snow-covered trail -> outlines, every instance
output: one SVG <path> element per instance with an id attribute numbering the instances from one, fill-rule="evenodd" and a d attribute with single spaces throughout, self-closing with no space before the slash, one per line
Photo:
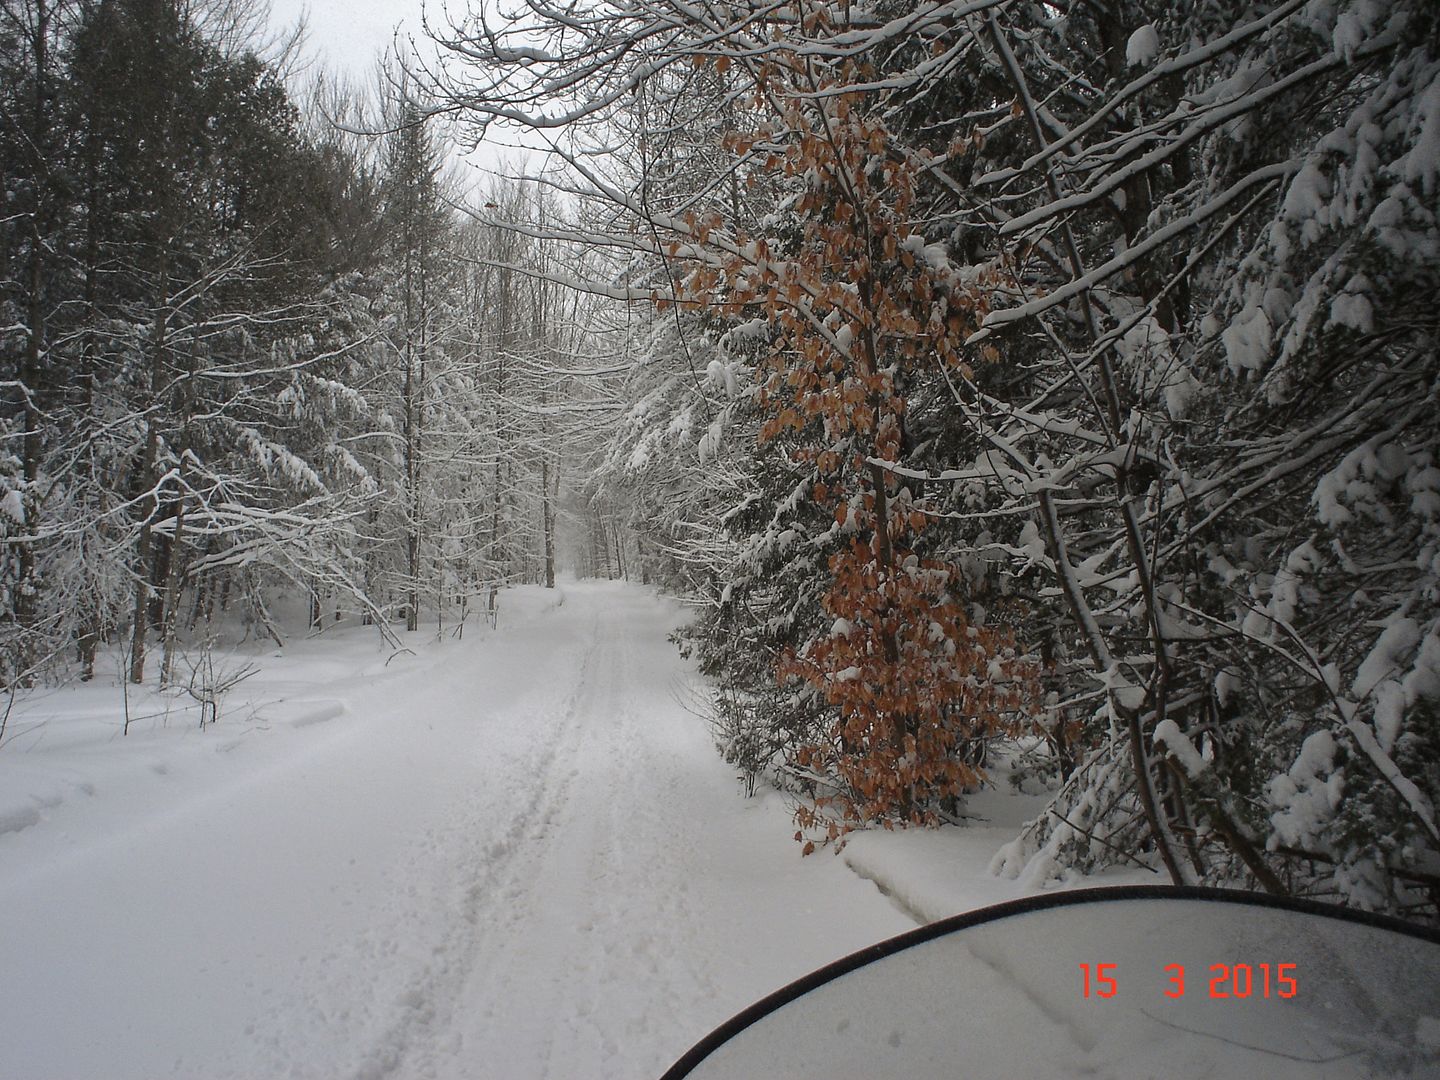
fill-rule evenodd
<path id="1" fill-rule="evenodd" d="M 829 856 L 800 860 L 779 799 L 739 799 L 733 773 L 716 757 L 703 724 L 679 703 L 691 674 L 666 637 L 680 613 L 648 590 L 609 584 L 566 585 L 563 607 L 532 603 L 499 633 L 425 648 L 388 666 L 373 661 L 323 689 L 346 708 L 340 718 L 259 740 L 208 743 L 205 751 L 52 808 L 35 827 L 0 836 L 0 1075 L 8 1078 L 205 1077 L 589 1078 L 654 1076 L 704 1032 L 755 998 L 822 963 L 912 925 L 876 889 Z"/>

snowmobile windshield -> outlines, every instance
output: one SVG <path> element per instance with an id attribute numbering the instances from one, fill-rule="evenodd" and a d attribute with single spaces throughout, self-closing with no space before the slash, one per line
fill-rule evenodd
<path id="1" fill-rule="evenodd" d="M 1316 904 L 1210 889 L 1120 888 L 1068 892 L 992 907 L 936 923 L 850 956 L 757 1003 L 699 1043 L 662 1080 L 1016 1080 L 1022 1078 L 1307 1080 L 1440 1077 L 1440 934 L 1398 921 Z"/>

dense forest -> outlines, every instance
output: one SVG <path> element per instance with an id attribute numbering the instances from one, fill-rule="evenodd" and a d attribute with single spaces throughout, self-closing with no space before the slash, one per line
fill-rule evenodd
<path id="1" fill-rule="evenodd" d="M 1440 900 L 1440 45 L 1440 8 L 1423 0 L 790 2 L 525 2 L 523 16 L 452 7 L 425 57 L 400 57 L 366 94 L 296 81 L 235 8 L 151 0 L 4 0 L 0 38 L 2 530 L 0 661 L 8 690 L 96 674 L 96 652 L 121 650 L 129 680 L 173 679 L 176 644 L 236 607 L 272 632 L 266 598 L 306 589 L 316 626 L 343 608 L 393 636 L 495 614 L 506 583 L 555 580 L 556 567 L 648 580 L 692 599 L 698 618 L 676 636 L 716 687 L 708 708 L 722 752 L 749 778 L 793 793 L 801 851 L 843 842 L 851 829 L 965 822 L 965 794 L 1005 769 L 1054 798 L 993 865 L 998 874 L 1145 864 L 1176 882 L 1235 884 L 1435 919 Z M 455 180 L 450 151 L 516 128 L 550 143 L 552 168 L 526 182 Z"/>
<path id="2" fill-rule="evenodd" d="M 361 610 L 379 625 L 415 631 L 422 608 L 442 625 L 494 604 L 504 582 L 554 575 L 558 426 L 546 416 L 559 355 L 570 347 L 577 304 L 525 268 L 546 263 L 538 246 L 460 213 L 454 170 L 397 68 L 379 71 L 373 93 L 346 93 L 320 79 L 296 91 L 285 80 L 282 46 L 261 54 L 254 10 L 154 0 L 6 4 L 3 30 L 4 280 L 4 678 L 10 687 L 71 673 L 89 680 L 100 644 L 124 644 L 130 680 L 172 679 L 174 642 L 224 608 L 242 608 L 271 633 L 266 597 L 278 589 L 308 591 L 317 627 L 334 609 Z M 481 195 L 513 216 L 543 217 L 545 198 L 533 189 L 498 182 Z"/>

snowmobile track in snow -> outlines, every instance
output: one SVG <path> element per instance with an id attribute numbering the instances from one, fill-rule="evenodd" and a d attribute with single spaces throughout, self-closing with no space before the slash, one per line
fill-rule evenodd
<path id="1" fill-rule="evenodd" d="M 0 837 L 0 903 L 14 932 L 0 938 L 0 1076 L 22 1080 L 68 1077 L 334 1080 L 641 1080 L 656 1076 L 700 1036 L 750 1001 L 837 956 L 906 928 L 910 922 L 838 859 L 800 859 L 783 799 L 744 799 L 703 724 L 676 697 L 696 678 L 666 638 L 685 612 L 652 592 L 616 583 L 567 584 L 564 607 L 540 589 L 516 592 L 502 631 L 440 641 L 417 635 L 414 654 L 388 666 L 373 634 L 354 629 L 266 654 L 253 688 L 287 709 L 333 701 L 327 723 L 235 727 L 91 748 L 53 762 L 99 792 L 36 811 L 40 820 Z M 120 751 L 125 770 L 94 771 Z"/>

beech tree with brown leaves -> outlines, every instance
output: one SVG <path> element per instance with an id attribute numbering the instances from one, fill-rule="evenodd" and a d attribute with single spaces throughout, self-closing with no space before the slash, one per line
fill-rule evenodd
<path id="1" fill-rule="evenodd" d="M 820 605 L 833 621 L 828 631 L 787 650 L 777 668 L 781 680 L 801 679 L 818 691 L 836 716 L 820 737 L 793 747 L 794 765 L 825 780 L 797 814 L 802 836 L 818 825 L 829 840 L 853 824 L 938 821 L 938 812 L 980 779 L 979 754 L 985 739 L 1016 728 L 1032 697 L 1033 665 L 1018 654 L 1007 628 L 973 624 L 966 611 L 964 579 L 954 564 L 925 551 L 924 531 L 940 506 L 887 466 L 907 455 L 906 387 L 927 369 L 972 375 L 962 340 L 988 308 L 985 274 L 966 279 L 930 261 L 912 224 L 918 169 L 851 85 L 862 75 L 848 61 L 825 73 L 800 55 L 783 53 L 769 56 L 758 72 L 753 111 L 769 111 L 755 132 L 730 136 L 726 148 L 799 190 L 789 206 L 796 226 L 787 244 L 737 230 L 723 241 L 718 266 L 703 258 L 682 283 L 685 304 L 717 304 L 734 318 L 762 317 L 772 336 L 758 373 L 761 441 L 783 443 L 788 459 L 810 476 L 809 499 L 835 519 L 827 537 L 829 582 Z M 701 244 L 724 228 L 713 220 L 693 226 Z M 989 348 L 980 363 L 999 357 Z"/>

